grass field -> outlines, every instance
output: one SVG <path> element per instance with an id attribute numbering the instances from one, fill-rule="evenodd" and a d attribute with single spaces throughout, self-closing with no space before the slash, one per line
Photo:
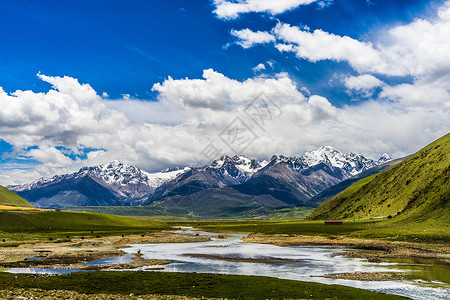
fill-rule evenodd
<path id="1" fill-rule="evenodd" d="M 144 220 L 133 218 L 128 218 L 110 215 L 91 213 L 79 213 L 59 211 L 0 211 L 0 237 L 16 240 L 26 240 L 56 238 L 62 238 L 74 236 L 87 235 L 100 236 L 137 233 L 160 230 L 169 228 L 166 223 L 148 220 Z"/>
<path id="2" fill-rule="evenodd" d="M 32 207 L 20 207 L 8 205 L 0 205 L 0 211 L 41 211 L 41 209 L 39 209 Z"/>
<path id="3" fill-rule="evenodd" d="M 70 275 L 50 276 L 20 275 L 16 274 L 0 273 L 0 290 L 12 288 L 36 288 L 46 290 L 68 290 L 89 294 L 98 293 L 127 295 L 131 294 L 138 295 L 152 294 L 165 295 L 180 295 L 196 297 L 239 299 L 287 299 L 291 298 L 326 299 L 407 299 L 402 297 L 377 293 L 359 289 L 335 285 L 328 285 L 315 283 L 286 280 L 264 277 L 208 274 L 190 273 L 138 272 L 101 272 L 75 273 Z"/>
<path id="4" fill-rule="evenodd" d="M 191 226 L 205 229 L 209 231 L 226 232 L 237 232 L 271 234 L 291 234 L 315 236 L 346 236 L 358 238 L 377 238 L 391 240 L 433 243 L 450 243 L 450 233 L 447 226 L 431 226 L 434 224 L 416 223 L 412 222 L 401 224 L 392 224 L 385 221 L 387 220 L 359 221 L 344 221 L 342 225 L 325 225 L 323 221 L 287 220 L 243 220 L 241 221 L 218 221 L 174 222 L 167 222 L 173 226 Z"/>

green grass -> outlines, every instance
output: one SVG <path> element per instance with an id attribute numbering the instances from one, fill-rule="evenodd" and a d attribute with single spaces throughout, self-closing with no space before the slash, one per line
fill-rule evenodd
<path id="1" fill-rule="evenodd" d="M 311 221 L 307 222 L 299 220 L 285 220 L 281 221 L 271 220 L 255 220 L 253 221 L 245 220 L 239 221 L 209 221 L 187 222 L 180 222 L 168 223 L 174 226 L 191 226 L 205 229 L 210 231 L 227 232 L 261 233 L 266 234 L 288 234 L 311 235 L 319 235 L 326 236 L 335 234 L 342 235 L 348 235 L 355 232 L 366 229 L 370 224 L 367 222 L 346 222 L 342 225 L 332 226 L 326 225 L 321 221 Z"/>
<path id="2" fill-rule="evenodd" d="M 292 219 L 303 219 L 309 216 L 314 210 L 314 208 L 310 207 L 296 207 L 292 208 L 287 208 L 279 209 L 272 213 L 267 216 L 268 219 L 283 219 L 287 220 Z"/>
<path id="3" fill-rule="evenodd" d="M 383 220 L 361 221 L 344 221 L 342 225 L 325 225 L 323 221 L 293 220 L 241 220 L 239 221 L 199 221 L 177 222 L 168 222 L 169 225 L 176 226 L 191 226 L 214 232 L 260 233 L 269 235 L 272 234 L 291 234 L 313 236 L 345 236 L 355 238 L 364 238 L 427 243 L 450 243 L 450 233 L 447 227 L 438 226 L 434 227 L 429 226 L 422 223 L 394 224 Z"/>
<path id="4" fill-rule="evenodd" d="M 32 205 L 27 201 L 18 195 L 2 186 L 0 186 L 0 205 L 4 205 L 20 207 L 24 207 L 33 208 L 34 206 Z"/>
<path id="5" fill-rule="evenodd" d="M 79 213 L 59 211 L 23 212 L 0 211 L 0 237 L 15 240 L 58 238 L 63 238 L 82 235 L 91 236 L 101 236 L 117 234 L 129 234 L 139 232 L 152 231 L 164 229 L 168 228 L 168 224 L 160 222 L 115 216 L 92 213 Z"/>
<path id="6" fill-rule="evenodd" d="M 224 298 L 235 299 L 280 299 L 293 298 L 322 299 L 407 299 L 397 296 L 384 294 L 348 287 L 278 279 L 265 277 L 207 274 L 184 273 L 146 272 L 89 272 L 87 273 L 76 273 L 69 275 L 51 276 L 45 277 L 32 275 L 0 273 L 0 289 L 17 288 L 36 288 L 46 290 L 69 290 L 89 294 L 99 293 L 128 295 L 132 293 L 136 295 L 154 294 L 165 295 L 181 295 L 195 297 Z"/>
<path id="7" fill-rule="evenodd" d="M 420 224 L 425 230 L 437 227 L 448 228 L 450 219 L 450 186 L 449 182 L 450 172 L 450 133 L 419 151 L 402 162 L 379 174 L 361 180 L 351 186 L 335 197 L 321 204 L 309 218 L 314 219 L 344 219 L 357 220 L 368 219 L 372 217 L 383 217 L 392 216 L 391 220 L 387 221 L 386 225 L 392 224 L 398 227 L 407 222 Z"/>

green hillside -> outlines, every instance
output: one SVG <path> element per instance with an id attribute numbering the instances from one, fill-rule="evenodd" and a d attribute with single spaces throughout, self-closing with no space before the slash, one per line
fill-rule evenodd
<path id="1" fill-rule="evenodd" d="M 0 187 L 0 205 L 4 205 L 22 207 L 26 207 L 33 208 L 34 206 L 24 199 L 15 193 L 1 186 Z"/>
<path id="2" fill-rule="evenodd" d="M 402 162 L 379 174 L 365 178 L 357 182 L 333 198 L 321 204 L 309 218 L 314 219 L 368 219 L 374 217 L 390 217 L 388 223 L 410 222 L 423 224 L 427 223 L 431 226 L 448 225 L 450 221 L 450 186 L 449 182 L 450 172 L 450 134 L 447 134 Z"/>

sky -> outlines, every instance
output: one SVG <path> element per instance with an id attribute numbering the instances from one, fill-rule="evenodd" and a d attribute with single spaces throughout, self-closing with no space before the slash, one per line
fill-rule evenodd
<path id="1" fill-rule="evenodd" d="M 298 155 L 326 144 L 345 152 L 356 152 L 375 159 L 385 152 L 397 158 L 410 154 L 450 131 L 450 1 L 388 0 L 207 0 L 48 1 L 5 0 L 0 2 L 0 185 L 19 184 L 115 160 L 135 165 L 151 173 L 169 167 L 206 164 L 222 155 L 240 154 L 260 160 L 269 159 L 273 154 Z"/>

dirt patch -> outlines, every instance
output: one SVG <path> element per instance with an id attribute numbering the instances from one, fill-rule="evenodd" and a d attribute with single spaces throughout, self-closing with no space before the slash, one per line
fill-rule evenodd
<path id="1" fill-rule="evenodd" d="M 286 263 L 297 262 L 301 262 L 301 260 L 288 259 L 260 258 L 237 258 L 222 256 L 203 254 L 184 254 L 187 256 L 201 258 L 213 259 L 227 261 L 241 262 L 262 263 Z"/>
<path id="2" fill-rule="evenodd" d="M 360 281 L 396 281 L 403 280 L 406 278 L 400 274 L 396 273 L 384 272 L 357 272 L 353 273 L 346 273 L 328 274 L 320 276 L 310 276 L 313 277 L 319 277 L 335 279 L 357 280 Z"/>

